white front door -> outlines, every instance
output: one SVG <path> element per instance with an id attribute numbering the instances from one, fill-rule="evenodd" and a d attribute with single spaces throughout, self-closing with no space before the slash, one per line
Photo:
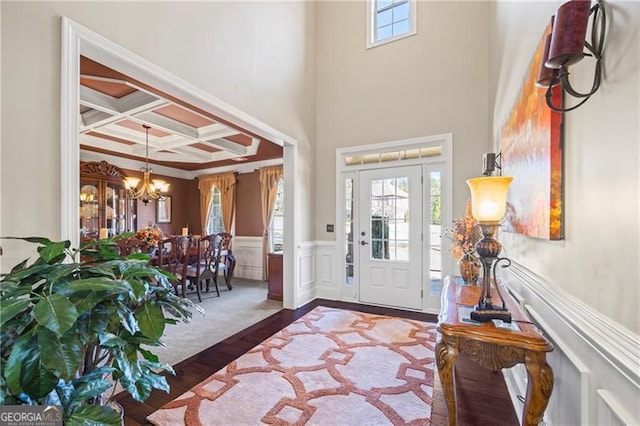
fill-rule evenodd
<path id="1" fill-rule="evenodd" d="M 412 309 L 422 309 L 422 220 L 422 166 L 412 166 L 384 168 L 359 171 L 359 227 L 355 239 L 359 252 L 359 298 L 360 302 Z"/>

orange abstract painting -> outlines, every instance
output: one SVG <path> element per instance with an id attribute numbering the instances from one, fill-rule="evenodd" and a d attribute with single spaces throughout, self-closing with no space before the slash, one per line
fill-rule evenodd
<path id="1" fill-rule="evenodd" d="M 502 128 L 502 174 L 514 178 L 509 190 L 508 205 L 505 223 L 507 230 L 533 237 L 551 240 L 560 240 L 564 238 L 563 227 L 562 126 L 563 114 L 553 111 L 547 106 L 545 97 L 546 89 L 535 86 L 539 68 L 541 63 L 544 38 L 552 30 L 549 25 L 544 32 L 528 70 L 521 91 L 511 112 Z M 555 105 L 562 105 L 562 89 L 559 85 L 553 88 L 553 101 Z"/>

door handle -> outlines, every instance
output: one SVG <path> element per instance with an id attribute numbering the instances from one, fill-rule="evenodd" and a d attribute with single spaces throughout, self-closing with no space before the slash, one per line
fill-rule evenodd
<path id="1" fill-rule="evenodd" d="M 368 242 L 364 241 L 360 241 L 360 244 L 363 246 L 369 244 Z"/>

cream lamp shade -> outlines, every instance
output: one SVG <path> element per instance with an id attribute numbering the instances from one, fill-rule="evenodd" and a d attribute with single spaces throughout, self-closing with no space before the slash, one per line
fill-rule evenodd
<path id="1" fill-rule="evenodd" d="M 472 215 L 478 222 L 487 224 L 492 223 L 497 224 L 504 217 L 506 208 L 506 200 L 508 188 L 513 178 L 501 176 L 488 176 L 482 177 L 472 178 L 466 181 L 471 191 L 471 195 Z"/>

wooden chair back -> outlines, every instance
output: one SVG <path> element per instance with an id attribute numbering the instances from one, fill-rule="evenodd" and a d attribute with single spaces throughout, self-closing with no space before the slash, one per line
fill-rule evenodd
<path id="1" fill-rule="evenodd" d="M 116 248 L 118 252 L 121 257 L 125 257 L 133 253 L 148 253 L 149 244 L 145 241 L 140 240 L 134 237 L 122 239 L 116 241 Z"/>
<path id="2" fill-rule="evenodd" d="M 232 288 L 231 282 L 236 261 L 231 249 L 231 241 L 233 236 L 230 233 L 222 232 L 217 235 L 218 240 L 217 257 L 214 274 L 217 280 L 218 273 L 222 272 L 224 276 L 227 287 L 230 291 Z"/>
<path id="3" fill-rule="evenodd" d="M 215 283 L 214 273 L 217 253 L 217 235 L 215 234 L 201 236 L 197 241 L 196 246 L 197 259 L 188 266 L 187 273 L 188 279 L 201 288 L 201 283 L 206 282 L 206 291 L 209 291 L 210 280 L 214 280 Z M 216 289 L 219 297 L 219 292 L 216 284 Z"/>
<path id="4" fill-rule="evenodd" d="M 158 253 L 158 267 L 171 273 L 177 278 L 171 281 L 175 288 L 181 287 L 182 297 L 186 297 L 187 281 L 187 270 L 193 242 L 192 238 L 188 236 L 174 236 L 163 239 L 159 244 Z M 201 300 L 199 289 L 198 290 L 198 296 Z"/>

